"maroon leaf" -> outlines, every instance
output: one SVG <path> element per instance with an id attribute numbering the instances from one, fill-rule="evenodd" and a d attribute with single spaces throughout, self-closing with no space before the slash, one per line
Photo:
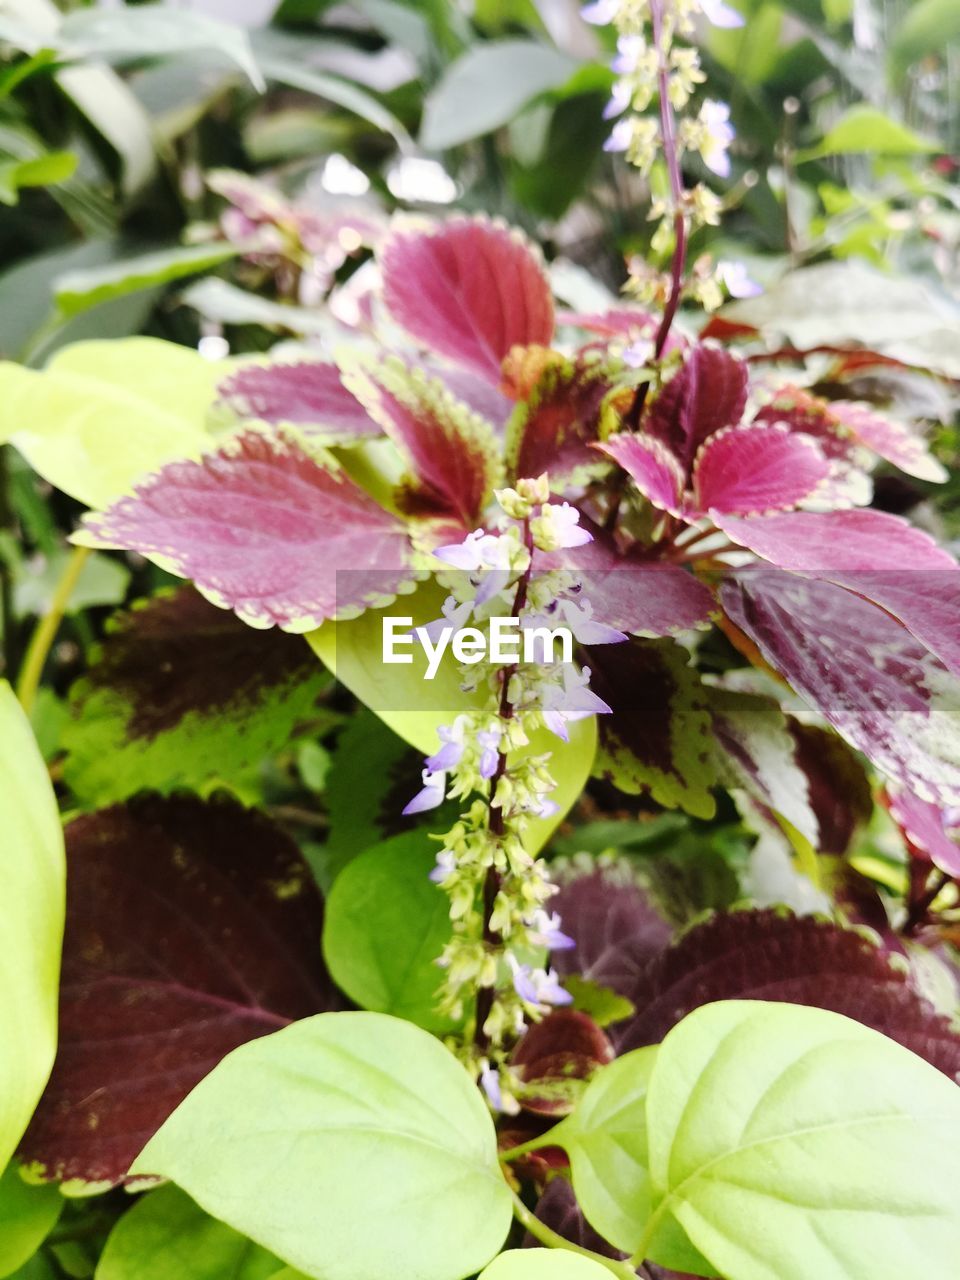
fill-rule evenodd
<path id="1" fill-rule="evenodd" d="M 593 541 L 583 546 L 537 557 L 537 565 L 568 568 L 580 576 L 583 598 L 590 603 L 596 618 L 623 631 L 652 638 L 706 626 L 717 607 L 711 592 L 687 570 L 679 566 L 642 560 L 638 555 L 620 555 L 609 535 L 584 518 L 580 523 L 593 534 Z"/>
<path id="2" fill-rule="evenodd" d="M 671 448 L 656 437 L 622 433 L 594 446 L 610 457 L 627 472 L 641 493 L 657 508 L 678 516 L 682 513 L 686 473 Z"/>
<path id="3" fill-rule="evenodd" d="M 483 218 L 460 218 L 428 231 L 403 231 L 390 238 L 381 257 L 386 304 L 396 321 L 430 350 L 467 364 L 497 384 L 501 363 L 514 345 L 549 344 L 553 334 L 554 321 L 551 291 L 538 254 L 519 233 Z"/>
<path id="4" fill-rule="evenodd" d="M 829 473 L 829 464 L 812 437 L 791 434 L 782 429 L 758 426 L 725 429 L 712 435 L 700 449 L 694 467 L 694 493 L 697 512 L 719 511 L 743 516 L 788 509 L 809 498 Z"/>
<path id="5" fill-rule="evenodd" d="M 737 425 L 741 420 L 746 402 L 748 381 L 747 365 L 717 346 L 697 345 L 690 349 L 680 370 L 666 386 L 651 406 L 646 416 L 645 431 L 675 451 L 685 467 L 689 467 L 700 447 L 708 437 L 725 427 Z"/>
<path id="6" fill-rule="evenodd" d="M 598 360 L 568 360 L 552 354 L 552 358 L 522 404 L 516 409 L 507 429 L 507 448 L 508 466 L 515 477 L 536 477 L 547 471 L 556 491 L 563 485 L 578 482 L 605 465 L 589 445 L 598 439 L 604 402 L 613 389 L 604 365 Z"/>
<path id="7" fill-rule="evenodd" d="M 322 905 L 309 870 L 294 844 L 263 816 L 226 800 L 210 803 L 183 797 L 174 799 L 147 798 L 77 819 L 67 826 L 68 890 L 61 993 L 59 1047 L 53 1074 L 22 1145 L 22 1158 L 42 1166 L 46 1176 L 111 1184 L 121 1180 L 141 1148 L 185 1096 L 233 1048 L 296 1020 L 337 1006 L 337 996 L 321 962 Z"/>
<path id="8" fill-rule="evenodd" d="M 616 1037 L 619 1053 L 661 1041 L 670 1029 L 697 1007 L 719 1000 L 736 999 L 779 1001 L 825 1008 L 848 1016 L 889 1036 L 951 1076 L 960 1071 L 960 1036 L 918 993 L 904 969 L 895 965 L 888 954 L 859 933 L 816 918 L 765 910 L 722 913 L 693 928 L 652 962 L 646 977 L 647 991 L 635 1017 L 621 1027 Z"/>
<path id="9" fill-rule="evenodd" d="M 794 741 L 796 763 L 806 777 L 809 801 L 817 821 L 819 831 L 818 850 L 823 853 L 841 855 L 846 853 L 858 829 L 870 819 L 873 811 L 873 801 L 869 779 L 860 760 L 837 735 L 820 727 L 790 720 L 789 730 Z"/>
<path id="10" fill-rule="evenodd" d="M 219 387 L 220 403 L 242 418 L 259 420 L 274 426 L 289 424 L 299 427 L 306 435 L 331 443 L 344 443 L 379 436 L 382 431 L 343 384 L 337 366 L 329 363 L 303 361 L 290 364 L 250 365 L 236 372 Z"/>
<path id="11" fill-rule="evenodd" d="M 512 1054 L 510 1064 L 522 1084 L 517 1096 L 526 1110 L 545 1115 L 563 1115 L 571 1111 L 586 1079 L 614 1058 L 613 1047 L 604 1031 L 585 1013 L 570 1009 L 561 1009 L 553 1012 L 528 1030 Z"/>
<path id="12" fill-rule="evenodd" d="M 943 665 L 888 613 L 833 583 L 799 578 L 777 570 L 753 569 L 730 574 L 721 586 L 721 601 L 730 619 L 758 648 L 764 659 L 853 745 L 886 774 L 929 801 L 947 805 L 960 803 L 960 692 Z"/>
<path id="13" fill-rule="evenodd" d="M 537 1203 L 536 1217 L 547 1226 L 573 1244 L 613 1259 L 621 1259 L 627 1257 L 607 1242 L 590 1226 L 579 1207 L 572 1187 L 568 1181 L 560 1176 L 551 1180 Z M 524 1239 L 524 1246 L 530 1248 L 543 1247 L 539 1241 L 529 1234 Z"/>
<path id="14" fill-rule="evenodd" d="M 411 551 L 405 524 L 383 510 L 332 462 L 322 466 L 288 433 L 269 435 L 248 431 L 230 439 L 199 461 L 173 462 L 141 483 L 132 496 L 121 498 L 107 512 L 88 515 L 76 540 L 91 545 L 137 551 L 179 576 L 190 578 L 206 597 L 256 627 L 280 626 L 295 633 L 313 629 L 326 619 L 355 617 L 371 604 L 386 604 L 417 577 L 410 569 Z"/>
<path id="15" fill-rule="evenodd" d="M 901 829 L 912 851 L 924 860 L 932 861 L 934 865 L 951 877 L 960 877 L 960 843 L 957 838 L 960 816 L 956 809 L 945 810 L 901 789 L 889 791 L 887 801 L 890 814 Z"/>
<path id="16" fill-rule="evenodd" d="M 454 398 L 441 382 L 430 379 L 398 358 L 379 360 L 354 360 L 343 372 L 348 387 L 394 443 L 411 470 L 403 495 L 403 506 L 410 515 L 451 517 L 469 531 L 475 528 L 500 476 L 499 446 L 491 426 Z"/>
<path id="17" fill-rule="evenodd" d="M 560 914 L 563 931 L 575 940 L 576 948 L 553 952 L 552 963 L 561 976 L 577 974 L 630 1000 L 641 990 L 642 977 L 652 957 L 660 953 L 673 937 L 673 929 L 656 909 L 627 865 L 595 869 L 566 879 L 549 905 Z"/>

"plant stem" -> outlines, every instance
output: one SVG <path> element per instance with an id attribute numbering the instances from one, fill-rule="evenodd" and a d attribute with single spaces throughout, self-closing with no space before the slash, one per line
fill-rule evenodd
<path id="1" fill-rule="evenodd" d="M 25 712 L 29 715 L 33 708 L 47 658 L 54 642 L 67 607 L 90 553 L 87 547 L 75 547 L 70 557 L 58 583 L 48 611 L 39 621 L 29 643 L 17 684 L 17 695 Z"/>
<path id="2" fill-rule="evenodd" d="M 663 48 L 663 13 L 662 0 L 651 0 L 650 6 L 653 37 L 658 59 L 659 106 L 661 138 L 667 167 L 674 212 L 675 242 L 671 272 L 671 290 L 655 343 L 654 357 L 660 360 L 679 305 L 682 288 L 687 246 L 687 223 L 683 208 L 684 190 L 676 133 L 675 117 L 669 98 L 669 70 Z"/>
<path id="3" fill-rule="evenodd" d="M 514 1192 L 513 1197 L 514 1215 L 520 1223 L 532 1235 L 547 1247 L 562 1249 L 579 1254 L 604 1267 L 621 1280 L 636 1280 L 636 1271 L 630 1264 L 606 1257 L 568 1241 L 541 1221 L 525 1206 L 520 1198 Z"/>

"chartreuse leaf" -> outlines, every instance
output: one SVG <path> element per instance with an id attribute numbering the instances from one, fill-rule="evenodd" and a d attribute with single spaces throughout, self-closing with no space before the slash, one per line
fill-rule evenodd
<path id="1" fill-rule="evenodd" d="M 187 348 L 152 338 L 137 337 L 113 341 L 86 341 L 60 350 L 43 371 L 30 370 L 11 362 L 0 363 L 0 440 L 10 439 L 34 469 L 50 483 L 88 506 L 103 507 L 131 488 L 135 480 L 173 458 L 198 455 L 210 441 L 203 424 L 223 370 Z"/>
<path id="2" fill-rule="evenodd" d="M 402 738 L 426 755 L 438 750 L 437 726 L 451 723 L 458 715 L 480 705 L 481 693 L 467 694 L 460 689 L 460 674 L 449 648 L 432 681 L 425 680 L 426 660 L 422 646 L 412 645 L 412 664 L 385 664 L 382 660 L 385 617 L 410 617 L 415 627 L 439 618 L 446 593 L 432 579 L 384 610 L 368 610 L 356 620 L 326 624 L 305 636 L 313 649 L 335 676 Z M 596 747 L 596 721 L 591 718 L 570 725 L 570 741 L 566 744 L 544 729 L 533 735 L 528 751 L 534 754 L 551 753 L 550 771 L 558 786 L 551 796 L 561 810 L 551 818 L 535 820 L 528 825 L 525 844 L 532 853 L 542 847 L 581 792 L 589 776 Z"/>
<path id="3" fill-rule="evenodd" d="M 25 1182 L 16 1163 L 10 1163 L 0 1177 L 0 1277 L 10 1276 L 31 1258 L 56 1223 L 64 1204 L 63 1198 L 55 1185 L 31 1185 Z"/>
<path id="4" fill-rule="evenodd" d="M 103 302 L 208 271 L 237 256 L 238 250 L 234 245 L 214 244 L 175 246 L 93 267 L 75 270 L 60 276 L 55 287 L 55 299 L 62 316 L 73 316 Z"/>
<path id="5" fill-rule="evenodd" d="M 797 161 L 802 162 L 830 155 L 857 153 L 866 153 L 882 155 L 908 155 L 934 152 L 940 148 L 936 140 L 923 137 L 874 107 L 859 104 L 850 108 L 816 146 L 797 155 Z"/>
<path id="6" fill-rule="evenodd" d="M 491 1117 L 470 1075 L 437 1040 L 411 1024 L 376 1013 L 350 1012 L 312 1017 L 234 1051 L 197 1086 L 137 1158 L 134 1173 L 172 1178 L 207 1210 L 317 1280 L 367 1280 L 376 1275 L 399 1280 L 459 1280 L 480 1270 L 502 1246 L 511 1219 L 511 1194 L 498 1166 L 496 1138 Z"/>
<path id="7" fill-rule="evenodd" d="M 225 1224 L 211 1217 L 174 1185 L 165 1185 L 145 1196 L 121 1217 L 109 1235 L 96 1270 L 96 1280 L 181 1280 L 260 1280 L 275 1276 L 281 1264 L 275 1256 Z"/>
<path id="8" fill-rule="evenodd" d="M 654 1209 L 635 1254 L 676 1267 L 664 1248 L 679 1227 L 722 1274 L 738 1280 L 898 1280 L 918 1272 L 945 1277 L 954 1271 L 960 1212 L 955 1190 L 960 1178 L 960 1090 L 954 1082 L 893 1041 L 838 1014 L 808 1007 L 763 1002 L 727 1002 L 702 1007 L 679 1024 L 662 1043 L 647 1090 L 649 1173 Z"/>
<path id="9" fill-rule="evenodd" d="M 335 982 L 354 1001 L 364 1008 L 405 1018 L 439 1035 L 453 1030 L 451 1020 L 436 1013 L 437 995 L 443 974 L 435 962 L 450 936 L 448 898 L 428 879 L 439 846 L 422 830 L 402 834 L 370 849 L 349 863 L 336 879 L 326 903 L 323 943 L 324 958 Z"/>
<path id="10" fill-rule="evenodd" d="M 55 798 L 45 766 L 26 718 L 7 683 L 0 683 L 0 827 L 4 849 L 0 864 L 0 1004 L 0 1167 L 5 1167 L 23 1133 L 48 1078 L 55 1053 L 57 1034 L 57 996 L 64 911 L 65 858 L 62 832 Z"/>
<path id="11" fill-rule="evenodd" d="M 521 1249 L 507 1251 L 496 1258 L 481 1274 L 478 1280 L 610 1280 L 610 1272 L 599 1262 L 563 1249 Z"/>

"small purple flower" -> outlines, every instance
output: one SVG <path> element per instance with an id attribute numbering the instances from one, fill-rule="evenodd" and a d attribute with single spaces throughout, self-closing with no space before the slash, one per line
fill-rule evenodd
<path id="1" fill-rule="evenodd" d="M 497 1111 L 503 1111 L 503 1106 L 499 1072 L 485 1061 L 480 1074 L 480 1083 L 492 1107 Z"/>
<path id="2" fill-rule="evenodd" d="M 563 673 L 563 685 L 550 685 L 544 692 L 541 703 L 541 714 L 548 729 L 564 741 L 569 741 L 568 724 L 596 714 L 609 714 L 611 709 L 606 702 L 589 689 L 589 667 L 578 673 L 573 666 L 565 666 Z"/>
<path id="3" fill-rule="evenodd" d="M 722 0 L 700 0 L 701 8 L 704 15 L 711 24 L 719 28 L 738 28 L 743 26 L 745 21 L 741 14 Z"/>
<path id="4" fill-rule="evenodd" d="M 432 772 L 429 768 L 425 768 L 422 772 L 423 787 L 403 809 L 402 814 L 407 816 L 431 810 L 443 803 L 446 792 L 446 772 Z"/>
<path id="5" fill-rule="evenodd" d="M 617 53 L 610 63 L 611 71 L 620 76 L 626 76 L 632 74 L 637 68 L 639 58 L 646 48 L 646 43 L 641 35 L 620 35 L 617 41 Z"/>
<path id="6" fill-rule="evenodd" d="M 542 819 L 547 819 L 552 817 L 560 812 L 560 806 L 554 801 L 547 796 L 541 796 L 537 805 L 532 811 L 534 815 Z"/>
<path id="7" fill-rule="evenodd" d="M 456 767 L 462 758 L 465 748 L 465 731 L 467 720 L 465 716 L 458 716 L 451 726 L 438 726 L 437 733 L 442 745 L 438 751 L 424 761 L 426 766 L 431 773 L 443 772 Z"/>
<path id="8" fill-rule="evenodd" d="M 620 80 L 613 85 L 610 98 L 603 111 L 603 119 L 608 120 L 613 119 L 623 114 L 630 106 L 632 95 L 631 87 L 626 81 Z"/>
<path id="9" fill-rule="evenodd" d="M 592 2 L 583 7 L 580 12 L 583 20 L 592 25 L 608 25 L 614 21 L 619 11 L 620 5 L 620 0 L 592 0 Z"/>
<path id="10" fill-rule="evenodd" d="M 628 637 L 622 631 L 597 621 L 593 617 L 593 610 L 589 601 L 584 599 L 579 604 L 569 600 L 560 602 L 558 611 L 564 623 L 579 643 L 589 645 L 620 643 L 626 641 Z"/>
<path id="11" fill-rule="evenodd" d="M 603 150 L 607 152 L 624 152 L 628 150 L 633 139 L 633 122 L 629 119 L 617 121 L 608 139 L 603 143 Z"/>
<path id="12" fill-rule="evenodd" d="M 456 862 L 455 855 L 452 850 L 443 847 L 437 855 L 436 864 L 429 874 L 429 880 L 437 885 L 442 884 L 456 871 Z"/>
<path id="13" fill-rule="evenodd" d="M 560 984 L 558 976 L 554 970 L 533 969 L 528 965 L 521 964 L 512 953 L 507 952 L 507 960 L 511 969 L 514 988 L 517 994 L 524 1002 L 535 1006 L 544 1005 L 565 1005 L 571 1003 L 573 998 Z"/>
<path id="14" fill-rule="evenodd" d="M 763 292 L 762 286 L 751 279 L 744 263 L 735 261 L 722 260 L 717 263 L 716 271 L 717 277 L 726 288 L 731 297 L 739 299 L 757 296 Z"/>
<path id="15" fill-rule="evenodd" d="M 474 603 L 470 601 L 459 603 L 453 595 L 447 597 L 442 607 L 442 617 L 417 629 L 423 631 L 434 644 L 438 642 L 444 629 L 451 627 L 456 631 L 464 627 L 472 614 Z"/>
<path id="16" fill-rule="evenodd" d="M 484 604 L 508 585 L 513 575 L 509 569 L 492 569 L 482 574 L 476 585 L 475 604 L 479 606 Z"/>
<path id="17" fill-rule="evenodd" d="M 485 779 L 491 779 L 496 772 L 498 764 L 500 744 L 502 733 L 500 729 L 485 731 L 479 731 L 477 735 L 477 741 L 481 751 L 479 767 L 480 776 Z"/>
<path id="18" fill-rule="evenodd" d="M 728 149 L 735 137 L 735 131 L 729 121 L 730 111 L 727 104 L 709 99 L 702 104 L 700 115 L 700 123 L 704 126 L 706 138 L 701 148 L 701 155 L 706 166 L 719 177 L 726 178 L 730 175 L 731 167 Z"/>
<path id="19" fill-rule="evenodd" d="M 529 935 L 532 941 L 547 948 L 551 951 L 573 949 L 576 945 L 576 941 L 568 935 L 562 932 L 560 915 L 556 912 L 549 914 L 541 908 L 536 914 L 530 927 Z"/>
<path id="20" fill-rule="evenodd" d="M 559 505 L 549 504 L 550 519 L 558 539 L 558 549 L 574 548 L 593 542 L 593 535 L 587 530 L 579 527 L 580 511 L 566 502 Z"/>

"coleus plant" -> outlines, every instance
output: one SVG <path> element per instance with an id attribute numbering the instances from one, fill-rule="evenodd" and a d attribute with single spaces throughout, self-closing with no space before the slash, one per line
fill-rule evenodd
<path id="1" fill-rule="evenodd" d="M 729 129 L 717 103 L 675 129 L 700 73 L 681 36 L 693 4 L 593 5 L 621 25 L 615 108 L 641 112 L 657 97 L 670 187 L 660 239 L 675 246 L 671 276 L 634 282 L 656 313 L 632 302 L 595 313 L 557 311 L 541 254 L 518 233 L 481 217 L 399 221 L 378 250 L 380 285 L 336 351 L 202 368 L 160 343 L 81 344 L 40 374 L 7 370 L 16 409 L 33 406 L 14 439 L 41 472 L 92 507 L 75 541 L 137 553 L 193 583 L 119 620 L 78 692 L 65 774 L 82 809 L 66 826 L 67 898 L 57 1057 L 50 1078 L 57 920 L 18 944 L 28 957 L 38 1026 L 18 1028 L 3 1080 L 30 1058 L 0 1133 L 32 1173 L 86 1193 L 170 1179 L 119 1219 L 100 1262 L 107 1280 L 183 1266 L 184 1240 L 201 1239 L 208 1272 L 344 1280 L 563 1277 L 677 1273 L 751 1280 L 950 1274 L 957 1235 L 960 1039 L 920 992 L 916 944 L 950 942 L 959 798 L 956 562 L 922 530 L 868 505 L 877 458 L 925 481 L 943 477 L 916 431 L 857 394 L 863 372 L 890 367 L 879 352 L 789 353 L 772 365 L 760 333 L 738 331 L 739 351 L 677 325 L 687 241 L 718 207 L 707 187 L 682 188 L 679 143 L 721 174 Z M 832 889 L 836 920 L 760 910 L 727 911 L 678 932 L 628 858 L 565 866 L 540 854 L 593 773 L 593 796 L 613 793 L 710 819 L 731 790 L 751 823 Z M 301 635 L 359 701 L 427 758 L 393 804 L 422 825 L 340 846 L 325 905 L 303 852 L 268 816 L 211 792 L 225 772 L 245 798 L 254 766 L 313 716 L 330 728 L 329 680 L 274 629 Z M 578 640 L 577 664 L 444 665 L 428 689 L 421 664 L 389 671 L 379 659 L 384 615 L 483 624 L 501 604 L 527 623 L 562 616 Z M 8 915 L 61 891 L 63 856 L 47 779 L 14 703 L 0 702 L 13 784 L 2 791 L 17 876 Z M 870 784 L 858 751 L 875 774 L 911 857 L 902 911 L 889 921 L 872 886 L 843 860 L 870 814 Z M 82 422 L 58 418 L 64 397 L 86 397 L 106 436 L 150 394 L 133 371 L 132 353 L 150 358 L 159 387 L 141 440 L 101 462 Z M 652 171 L 649 122 L 639 115 L 618 124 L 613 143 Z M 351 806 L 373 795 L 359 732 Z M 51 436 L 85 465 L 49 464 Z M 523 1230 L 557 1252 L 519 1251 Z M 46 815 L 42 824 L 24 818 L 24 796 Z M 35 1243 L 51 1223 L 37 1201 Z"/>

